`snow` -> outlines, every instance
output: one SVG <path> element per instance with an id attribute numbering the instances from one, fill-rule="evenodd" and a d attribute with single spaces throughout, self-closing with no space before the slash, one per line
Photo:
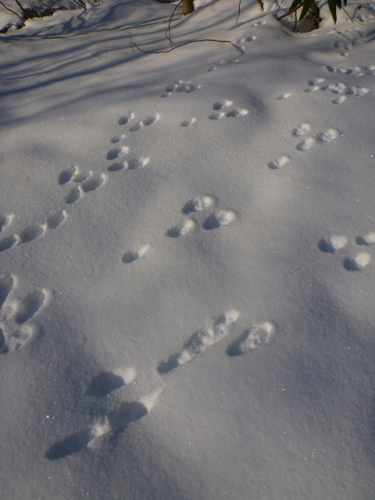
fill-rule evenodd
<path id="1" fill-rule="evenodd" d="M 375 231 L 373 110 L 374 104 L 373 3 L 363 4 L 352 23 L 342 11 L 335 26 L 325 6 L 322 26 L 310 33 L 294 33 L 274 18 L 284 12 L 276 3 L 266 3 L 262 13 L 256 0 L 243 1 L 238 19 L 238 3 L 225 0 L 196 2 L 196 13 L 171 22 L 172 47 L 164 35 L 175 5 L 142 0 L 116 0 L 93 5 L 86 11 L 62 10 L 1 37 L 0 326 L 2 500 L 141 499 L 371 500 L 375 489 L 374 380 L 374 325 Z"/>

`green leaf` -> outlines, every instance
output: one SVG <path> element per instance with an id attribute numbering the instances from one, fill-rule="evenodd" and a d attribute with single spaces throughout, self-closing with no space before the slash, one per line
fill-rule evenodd
<path id="1" fill-rule="evenodd" d="M 307 14 L 308 13 L 313 2 L 313 0 L 305 0 L 303 4 L 303 7 L 299 20 L 305 19 L 304 18 Z"/>
<path id="2" fill-rule="evenodd" d="M 328 3 L 331 14 L 335 24 L 336 24 L 337 20 L 336 7 L 336 1 L 334 0 L 328 0 Z"/>
<path id="3" fill-rule="evenodd" d="M 303 0 L 294 0 L 289 10 L 289 12 L 291 11 L 299 5 L 302 5 L 303 4 Z"/>

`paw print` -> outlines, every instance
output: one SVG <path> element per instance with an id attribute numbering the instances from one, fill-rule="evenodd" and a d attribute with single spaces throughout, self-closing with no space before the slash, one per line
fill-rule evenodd
<path id="1" fill-rule="evenodd" d="M 358 271 L 364 269 L 371 262 L 372 258 L 371 254 L 366 251 L 362 250 L 360 251 L 352 252 L 352 256 L 345 257 L 343 263 L 344 268 L 349 271 Z M 320 251 L 328 253 L 335 253 L 345 247 L 349 242 L 345 235 L 333 235 L 323 238 L 318 244 Z M 375 243 L 375 232 L 371 232 L 363 236 L 358 236 L 355 240 L 355 244 L 361 246 L 369 246 Z"/>
<path id="2" fill-rule="evenodd" d="M 17 278 L 12 275 L 7 275 L 0 280 L 0 353 L 5 353 L 22 348 L 31 338 L 35 333 L 35 327 L 28 323 L 46 303 L 49 293 L 46 289 L 37 289 L 27 295 L 20 301 L 9 298 L 17 284 Z"/>
<path id="3" fill-rule="evenodd" d="M 227 226 L 235 220 L 237 216 L 235 212 L 231 210 L 216 210 L 207 217 L 201 224 L 202 228 L 206 230 L 210 230 L 218 228 L 222 226 Z M 217 200 L 214 196 L 204 195 L 195 197 L 187 202 L 182 209 L 182 213 L 186 215 L 205 211 L 217 204 Z M 175 238 L 186 234 L 191 231 L 196 227 L 199 226 L 199 221 L 191 217 L 187 217 L 167 230 L 166 235 Z"/>

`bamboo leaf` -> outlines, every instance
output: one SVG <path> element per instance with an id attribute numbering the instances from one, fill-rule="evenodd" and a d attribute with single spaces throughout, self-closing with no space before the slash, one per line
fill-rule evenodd
<path id="1" fill-rule="evenodd" d="M 303 8 L 299 19 L 300 20 L 304 19 L 307 14 L 309 11 L 312 4 L 313 0 L 305 0 L 303 4 Z"/>
<path id="2" fill-rule="evenodd" d="M 335 0 L 328 0 L 328 3 L 331 14 L 335 24 L 336 24 L 337 21 L 336 6 Z"/>
<path id="3" fill-rule="evenodd" d="M 294 0 L 289 10 L 289 12 L 296 8 L 297 6 L 302 5 L 303 1 L 304 0 Z"/>

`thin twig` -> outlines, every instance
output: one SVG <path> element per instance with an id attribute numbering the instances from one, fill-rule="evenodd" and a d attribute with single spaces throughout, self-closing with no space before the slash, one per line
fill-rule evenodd
<path id="1" fill-rule="evenodd" d="M 226 40 L 207 39 L 204 39 L 200 40 L 195 40 L 187 42 L 185 42 L 179 45 L 175 45 L 169 49 L 168 50 L 160 51 L 146 51 L 137 46 L 134 42 L 130 41 L 130 45 L 133 49 L 134 47 L 138 50 L 144 53 L 149 54 L 159 54 L 168 53 L 176 49 L 189 44 L 196 43 L 206 42 L 227 43 L 233 45 L 232 41 Z"/>
<path id="2" fill-rule="evenodd" d="M 4 8 L 5 10 L 10 12 L 15 15 L 16 15 L 23 23 L 24 19 L 20 14 L 13 10 L 2 2 L 1 0 L 0 3 Z"/>
<path id="3" fill-rule="evenodd" d="M 182 0 L 174 7 L 174 8 L 168 20 L 168 26 L 165 32 L 165 36 L 169 41 L 170 45 L 173 46 L 174 44 L 174 43 L 171 38 L 171 24 L 174 18 L 175 13 L 177 10 L 177 9 L 181 8 L 182 4 Z"/>
<path id="4" fill-rule="evenodd" d="M 238 13 L 236 21 L 236 25 L 237 24 L 241 13 L 241 1 L 243 0 L 239 0 L 238 9 Z"/>

